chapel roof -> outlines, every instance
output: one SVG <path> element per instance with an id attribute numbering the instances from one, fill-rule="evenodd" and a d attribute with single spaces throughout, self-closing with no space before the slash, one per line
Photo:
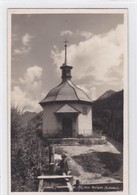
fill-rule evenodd
<path id="1" fill-rule="evenodd" d="M 80 101 L 91 102 L 91 100 L 85 92 L 81 89 L 76 86 L 69 80 L 65 80 L 65 81 L 63 80 L 59 85 L 51 90 L 47 95 L 40 103 L 41 104 L 54 101 Z"/>

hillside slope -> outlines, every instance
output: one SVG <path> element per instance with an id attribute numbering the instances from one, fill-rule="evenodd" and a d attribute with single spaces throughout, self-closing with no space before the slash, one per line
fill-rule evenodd
<path id="1" fill-rule="evenodd" d="M 93 112 L 93 126 L 94 130 L 102 130 L 104 134 L 105 133 L 109 135 L 111 137 L 122 142 L 123 140 L 123 89 L 122 91 L 116 92 L 112 94 L 112 95 L 108 97 L 103 99 L 99 99 L 93 102 L 92 106 Z"/>
<path id="2" fill-rule="evenodd" d="M 23 113 L 22 112 L 20 119 L 21 117 L 21 121 L 22 127 L 25 127 L 32 118 L 33 118 L 38 114 L 35 112 L 31 112 L 27 111 Z"/>
<path id="3" fill-rule="evenodd" d="M 109 90 L 107 91 L 102 95 L 98 98 L 98 100 L 102 100 L 109 97 L 116 92 L 112 90 Z"/>

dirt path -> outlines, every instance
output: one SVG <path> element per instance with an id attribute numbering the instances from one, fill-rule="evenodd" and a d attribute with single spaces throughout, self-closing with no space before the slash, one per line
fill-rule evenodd
<path id="1" fill-rule="evenodd" d="M 83 145 L 75 146 L 59 146 L 57 147 L 64 150 L 71 156 L 80 155 L 80 154 L 92 152 L 109 152 L 119 154 L 121 153 L 109 142 L 107 144 L 103 145 L 95 145 L 87 146 Z"/>
<path id="2" fill-rule="evenodd" d="M 75 176 L 79 178 L 80 183 L 112 183 L 121 182 L 119 181 L 123 180 L 118 178 L 122 178 L 122 168 L 120 172 L 119 171 L 111 173 L 107 170 L 107 174 L 109 175 L 104 176 L 105 174 L 106 164 L 109 165 L 108 166 L 112 164 L 111 170 L 115 165 L 115 161 L 111 163 L 111 158 L 116 156 L 116 161 L 122 153 L 113 145 L 109 142 L 107 144 L 103 145 L 95 145 L 87 146 L 83 145 L 79 146 L 56 146 L 56 150 L 58 154 L 61 154 L 62 152 L 63 151 L 68 154 L 70 162 L 71 171 Z M 105 163 L 100 160 L 100 155 L 98 158 L 98 154 L 102 155 L 103 153 L 106 159 L 107 158 L 111 155 L 109 159 L 110 163 L 109 162 L 105 164 Z"/>

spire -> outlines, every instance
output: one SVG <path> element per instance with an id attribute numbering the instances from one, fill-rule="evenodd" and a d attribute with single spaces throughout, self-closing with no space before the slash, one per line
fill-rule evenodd
<path id="1" fill-rule="evenodd" d="M 61 67 L 59 68 L 62 69 L 62 77 L 61 78 L 65 81 L 69 79 L 71 79 L 71 72 L 72 66 L 67 65 L 67 45 L 68 41 L 65 39 L 66 40 L 62 42 L 66 43 L 64 44 L 65 50 L 65 60 Z"/>
<path id="2" fill-rule="evenodd" d="M 67 65 L 67 45 L 68 41 L 65 39 L 64 43 L 66 44 L 64 44 L 65 50 L 65 58 L 64 65 Z"/>

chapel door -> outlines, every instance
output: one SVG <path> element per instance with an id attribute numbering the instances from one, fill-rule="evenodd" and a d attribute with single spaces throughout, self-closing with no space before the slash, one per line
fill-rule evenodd
<path id="1" fill-rule="evenodd" d="M 72 137 L 72 119 L 68 117 L 64 117 L 62 120 L 62 136 L 65 137 Z"/>

